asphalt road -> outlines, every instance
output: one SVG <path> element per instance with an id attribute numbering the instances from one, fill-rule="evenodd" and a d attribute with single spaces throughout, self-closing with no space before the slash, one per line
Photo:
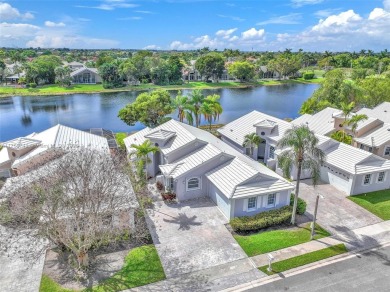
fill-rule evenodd
<path id="1" fill-rule="evenodd" d="M 377 291 L 390 291 L 390 247 L 386 247 L 377 250 L 368 252 L 364 254 L 357 256 L 329 265 L 283 279 L 255 288 L 247 291 L 337 291 Z"/>

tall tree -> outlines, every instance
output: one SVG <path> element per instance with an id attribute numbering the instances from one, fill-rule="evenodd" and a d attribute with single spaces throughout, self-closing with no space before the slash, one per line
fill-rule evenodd
<path id="1" fill-rule="evenodd" d="M 118 69 L 118 66 L 112 63 L 104 63 L 98 69 L 102 79 L 103 83 L 103 87 L 108 89 L 122 87 L 123 85 L 122 79 Z"/>
<path id="2" fill-rule="evenodd" d="M 196 61 L 195 66 L 196 70 L 198 70 L 201 75 L 207 80 L 211 77 L 213 81 L 218 81 L 218 80 L 222 75 L 224 68 L 225 70 L 224 64 L 224 60 L 222 56 L 220 54 L 216 53 L 209 53 L 209 54 L 202 56 Z"/>
<path id="3" fill-rule="evenodd" d="M 135 149 L 134 155 L 140 160 L 145 167 L 151 162 L 149 155 L 151 153 L 156 153 L 159 149 L 158 147 L 153 145 L 150 140 L 146 140 L 141 144 L 140 145 L 132 144 L 131 147 Z M 146 178 L 146 182 L 148 179 L 148 175 L 146 170 L 145 172 Z"/>
<path id="4" fill-rule="evenodd" d="M 320 177 L 320 165 L 324 162 L 325 156 L 324 152 L 317 147 L 319 140 L 311 130 L 307 126 L 304 125 L 300 126 L 294 126 L 286 131 L 284 135 L 278 144 L 278 147 L 286 149 L 278 156 L 278 165 L 282 170 L 285 177 L 290 178 L 291 176 L 291 170 L 294 166 L 297 170 L 297 176 L 293 210 L 291 221 L 292 224 L 295 224 L 297 205 L 299 193 L 299 187 L 302 169 L 303 167 L 309 171 L 310 171 L 312 177 L 313 185 L 316 186 Z"/>
<path id="5" fill-rule="evenodd" d="M 193 124 L 193 120 L 192 111 L 191 113 L 192 108 L 189 102 L 189 100 L 187 96 L 183 96 L 181 92 L 182 91 L 179 91 L 174 101 L 173 102 L 175 107 L 178 112 L 178 118 L 180 122 L 183 122 L 185 118 L 191 126 Z"/>
<path id="6" fill-rule="evenodd" d="M 248 62 L 249 61 L 244 61 L 240 62 L 238 61 L 233 63 L 228 66 L 228 74 L 240 80 L 240 82 L 249 81 L 255 76 L 255 72 L 254 65 Z"/>
<path id="7" fill-rule="evenodd" d="M 250 149 L 250 156 L 253 157 L 253 150 L 255 146 L 258 147 L 262 140 L 256 133 L 252 133 L 244 136 L 244 141 L 242 146 Z"/>
<path id="8" fill-rule="evenodd" d="M 192 112 L 194 116 L 195 120 L 195 123 L 196 127 L 199 127 L 200 122 L 201 118 L 200 108 L 203 103 L 205 98 L 203 94 L 202 95 L 202 91 L 197 89 L 197 90 L 192 91 L 192 92 L 189 97 L 189 102 L 191 106 Z"/>

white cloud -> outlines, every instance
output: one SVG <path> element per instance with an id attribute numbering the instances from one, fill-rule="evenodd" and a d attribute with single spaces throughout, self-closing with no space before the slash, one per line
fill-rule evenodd
<path id="1" fill-rule="evenodd" d="M 390 11 L 390 0 L 384 0 L 383 3 L 383 5 L 386 11 Z"/>
<path id="2" fill-rule="evenodd" d="M 215 35 L 219 37 L 221 37 L 225 39 L 229 39 L 232 33 L 233 33 L 238 29 L 236 28 L 231 28 L 233 29 L 223 30 L 218 30 Z"/>
<path id="3" fill-rule="evenodd" d="M 5 20 L 18 19 L 16 18 L 25 19 L 33 19 L 34 17 L 34 15 L 29 12 L 24 13 L 20 13 L 19 10 L 11 6 L 10 4 L 6 3 L 0 2 L 0 19 L 4 21 Z"/>
<path id="4" fill-rule="evenodd" d="M 232 16 L 219 14 L 216 16 L 223 18 L 228 18 L 235 21 L 238 21 L 241 22 L 246 20 L 240 17 L 234 16 Z"/>
<path id="5" fill-rule="evenodd" d="M 256 39 L 254 40 L 263 39 L 265 32 L 265 30 L 263 29 L 256 30 L 255 28 L 252 28 L 246 31 L 242 32 L 242 39 L 245 40 L 251 40 Z"/>
<path id="6" fill-rule="evenodd" d="M 330 33 L 339 33 L 347 31 L 360 24 L 362 17 L 358 14 L 356 14 L 353 10 L 349 10 L 336 15 L 332 15 L 328 17 L 324 20 L 321 19 L 317 25 L 313 26 L 312 30 L 321 33 L 329 34 Z"/>
<path id="7" fill-rule="evenodd" d="M 75 5 L 75 7 L 82 8 L 89 8 L 103 10 L 109 11 L 114 10 L 117 8 L 134 8 L 139 6 L 138 4 L 130 3 L 124 0 L 103 0 L 102 3 L 96 6 L 89 6 L 79 5 Z"/>
<path id="8" fill-rule="evenodd" d="M 134 12 L 137 12 L 135 13 L 148 14 L 155 14 L 153 12 L 144 10 L 138 10 Z"/>
<path id="9" fill-rule="evenodd" d="M 61 22 L 56 23 L 51 21 L 45 21 L 45 26 L 50 27 L 64 27 L 66 26 L 65 23 Z"/>
<path id="10" fill-rule="evenodd" d="M 290 14 L 281 16 L 273 17 L 267 20 L 256 23 L 258 24 L 256 25 L 278 24 L 299 24 L 302 17 L 301 13 L 292 13 Z"/>
<path id="11" fill-rule="evenodd" d="M 142 49 L 147 50 L 157 50 L 161 49 L 161 47 L 156 45 L 150 45 L 146 46 Z"/>
<path id="12" fill-rule="evenodd" d="M 133 16 L 129 17 L 117 18 L 117 20 L 123 20 L 121 21 L 132 20 L 139 20 L 143 19 L 143 17 L 137 16 Z"/>
<path id="13" fill-rule="evenodd" d="M 295 7 L 300 7 L 306 5 L 313 5 L 318 4 L 323 2 L 325 0 L 291 0 L 292 5 Z"/>
<path id="14" fill-rule="evenodd" d="M 90 48 L 94 48 L 107 49 L 117 47 L 119 44 L 119 42 L 114 40 L 106 39 L 92 38 L 84 36 L 76 35 L 71 35 L 45 34 L 41 34 L 36 36 L 31 40 L 26 43 L 27 47 L 55 48 L 64 48 L 62 47 L 71 48 L 86 49 Z"/>

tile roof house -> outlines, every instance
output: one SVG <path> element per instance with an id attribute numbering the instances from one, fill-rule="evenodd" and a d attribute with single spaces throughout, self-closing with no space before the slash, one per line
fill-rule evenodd
<path id="1" fill-rule="evenodd" d="M 109 146 L 106 138 L 58 124 L 55 126 L 39 133 L 33 133 L 25 137 L 21 137 L 8 141 L 0 143 L 3 147 L 0 152 L 0 177 L 8 177 L 23 174 L 38 167 L 66 152 L 71 151 L 72 147 L 82 146 L 109 152 Z"/>
<path id="2" fill-rule="evenodd" d="M 321 169 L 321 179 L 350 195 L 390 188 L 390 161 L 367 151 L 362 150 L 355 147 L 338 142 L 326 136 L 334 130 L 334 125 L 339 123 L 337 116 L 339 110 L 328 108 L 314 115 L 303 115 L 290 123 L 280 119 L 255 111 L 249 113 L 238 119 L 227 124 L 218 130 L 221 135 L 221 139 L 242 153 L 249 154 L 249 148 L 242 147 L 246 134 L 255 133 L 264 140 L 259 146 L 254 148 L 253 154 L 253 158 L 262 160 L 266 165 L 281 175 L 282 171 L 278 166 L 277 157 L 284 149 L 278 149 L 278 142 L 286 131 L 294 125 L 306 125 L 315 132 L 319 140 L 318 147 L 324 151 L 326 155 L 326 160 Z M 311 174 L 307 171 L 303 170 L 301 178 L 310 178 Z M 363 122 L 356 131 L 362 130 L 367 128 L 367 123 Z M 296 179 L 296 168 L 291 171 L 291 179 Z M 373 118 L 371 122 L 378 123 Z"/>
<path id="3" fill-rule="evenodd" d="M 176 121 L 171 120 L 153 129 L 146 128 L 124 139 L 127 150 L 130 154 L 136 150 L 131 147 L 132 143 L 138 145 L 148 139 L 160 149 L 156 154 L 150 154 L 151 162 L 147 166 L 148 175 L 154 176 L 165 185 L 166 190 L 175 192 L 179 201 L 208 196 L 213 200 L 224 215 L 229 219 L 239 216 L 252 215 L 263 211 L 281 207 L 289 204 L 291 191 L 294 186 L 270 169 L 245 155 L 208 132 Z"/>

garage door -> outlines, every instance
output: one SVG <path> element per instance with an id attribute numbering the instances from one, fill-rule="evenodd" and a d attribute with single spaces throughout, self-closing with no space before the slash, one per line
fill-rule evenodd
<path id="1" fill-rule="evenodd" d="M 325 167 L 321 169 L 321 180 L 330 184 L 340 190 L 345 192 L 345 193 L 349 194 L 350 192 L 351 185 L 349 179 L 341 177 L 327 168 L 328 167 Z"/>
<path id="2" fill-rule="evenodd" d="M 210 185 L 210 193 L 209 191 L 210 197 L 218 207 L 223 214 L 229 219 L 230 217 L 230 205 L 228 199 L 220 192 L 218 188 L 216 188 L 211 182 Z"/>

